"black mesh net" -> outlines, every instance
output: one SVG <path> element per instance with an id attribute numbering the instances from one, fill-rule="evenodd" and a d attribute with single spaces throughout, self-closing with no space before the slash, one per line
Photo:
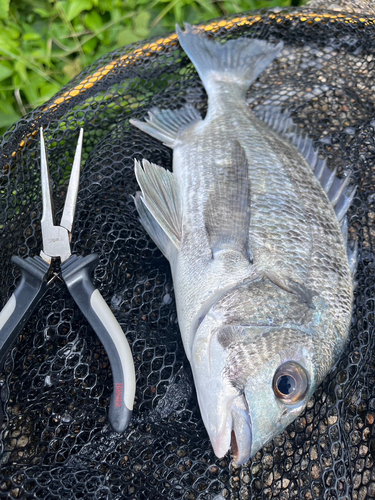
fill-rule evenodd
<path id="1" fill-rule="evenodd" d="M 61 211 L 80 126 L 85 128 L 83 166 L 73 239 L 73 251 L 80 255 L 96 253 L 101 257 L 93 279 L 128 336 L 138 377 L 134 416 L 124 436 L 111 431 L 106 415 L 112 388 L 111 368 L 103 347 L 62 283 L 56 283 L 30 318 L 22 334 L 8 354 L 1 375 L 1 400 L 5 419 L 1 428 L 0 498 L 73 499 L 250 499 L 365 499 L 375 497 L 375 352 L 374 348 L 375 140 L 375 20 L 362 16 L 297 9 L 251 13 L 211 23 L 201 28 L 216 38 L 257 37 L 285 43 L 283 54 L 251 88 L 248 105 L 273 104 L 287 108 L 328 158 L 330 167 L 353 172 L 352 181 L 358 188 L 349 216 L 351 237 L 359 242 L 359 258 L 351 338 L 341 360 L 313 397 L 304 413 L 245 466 L 234 466 L 229 456 L 220 460 L 215 457 L 199 413 L 190 369 L 179 334 L 169 265 L 139 224 L 131 195 L 137 190 L 133 169 L 134 158 L 144 158 L 171 169 L 172 151 L 128 124 L 131 117 L 142 118 L 152 106 L 175 108 L 190 102 L 204 114 L 207 96 L 191 63 L 179 47 L 175 35 L 134 45 L 107 55 L 82 72 L 51 101 L 19 121 L 3 137 L 1 157 L 0 200 L 1 289 L 0 306 L 4 305 L 17 284 L 19 270 L 9 262 L 12 255 L 35 256 L 41 251 L 41 201 L 38 127 L 44 127 L 55 193 L 55 206 Z"/>

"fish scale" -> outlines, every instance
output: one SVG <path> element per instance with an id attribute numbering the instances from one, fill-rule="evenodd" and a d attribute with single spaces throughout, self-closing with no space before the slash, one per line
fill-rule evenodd
<path id="1" fill-rule="evenodd" d="M 195 65 L 208 94 L 208 111 L 204 119 L 189 105 L 178 110 L 152 110 L 146 122 L 131 120 L 132 124 L 173 147 L 173 174 L 144 160 L 142 166 L 136 161 L 135 173 L 141 189 L 135 199 L 141 222 L 170 262 L 174 284 L 179 325 L 186 353 L 191 364 L 201 414 L 217 457 L 223 456 L 231 446 L 235 462 L 243 463 L 280 432 L 302 412 L 315 389 L 335 363 L 347 339 L 351 313 L 352 295 L 352 275 L 344 240 L 334 206 L 339 206 L 340 220 L 352 199 L 344 193 L 345 181 L 339 181 L 317 157 L 310 139 L 300 134 L 289 116 L 269 106 L 260 120 L 246 105 L 246 90 L 256 78 L 280 53 L 282 46 L 254 39 L 237 39 L 220 45 L 197 34 L 188 25 L 184 34 L 178 29 L 180 44 Z"/>

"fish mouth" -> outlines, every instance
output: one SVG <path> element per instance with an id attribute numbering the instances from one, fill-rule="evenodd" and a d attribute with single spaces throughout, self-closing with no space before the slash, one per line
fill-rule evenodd
<path id="1" fill-rule="evenodd" d="M 251 456 L 252 440 L 252 426 L 247 403 L 244 396 L 237 396 L 233 402 L 231 410 L 224 427 L 221 431 L 215 435 L 215 427 L 208 426 L 207 428 L 215 454 L 219 457 L 223 457 L 231 446 L 234 464 L 241 465 L 249 460 Z"/>
<path id="2" fill-rule="evenodd" d="M 245 397 L 240 396 L 232 407 L 231 417 L 232 415 L 232 421 L 231 444 L 233 459 L 236 464 L 241 465 L 249 460 L 251 455 L 252 441 L 252 429 L 248 406 Z"/>

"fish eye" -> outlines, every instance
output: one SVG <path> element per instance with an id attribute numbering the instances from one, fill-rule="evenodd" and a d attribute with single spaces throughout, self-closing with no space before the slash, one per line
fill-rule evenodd
<path id="1" fill-rule="evenodd" d="M 273 380 L 273 389 L 276 397 L 286 404 L 293 404 L 299 402 L 306 394 L 308 387 L 308 379 L 306 371 L 298 364 L 294 362 L 285 362 L 276 371 Z"/>

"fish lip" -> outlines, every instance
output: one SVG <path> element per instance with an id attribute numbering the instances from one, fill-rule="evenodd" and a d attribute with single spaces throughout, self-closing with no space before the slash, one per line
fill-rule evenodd
<path id="1" fill-rule="evenodd" d="M 231 445 L 234 464 L 241 465 L 248 461 L 251 457 L 252 445 L 252 425 L 249 410 L 245 396 L 238 397 L 233 405 L 231 414 L 232 418 Z"/>
<path id="2" fill-rule="evenodd" d="M 234 463 L 238 465 L 241 465 L 241 455 L 235 431 L 232 428 L 231 437 L 231 449 Z"/>
<path id="3" fill-rule="evenodd" d="M 232 445 L 235 463 L 241 464 L 250 459 L 252 443 L 252 435 L 250 415 L 246 397 L 244 391 L 231 382 L 225 372 L 227 360 L 225 346 L 217 338 L 214 318 L 208 319 L 208 312 L 202 321 L 208 321 L 194 338 L 192 349 L 192 356 L 191 363 L 201 415 L 216 456 L 220 458 L 225 456 Z M 214 363 L 210 362 L 216 358 L 218 362 Z"/>
<path id="4" fill-rule="evenodd" d="M 252 429 L 250 416 L 246 400 L 244 396 L 237 396 L 233 402 L 232 406 L 224 426 L 218 434 L 214 436 L 209 432 L 210 438 L 215 454 L 220 458 L 224 456 L 231 449 L 234 464 L 241 465 L 250 460 L 252 447 Z"/>
<path id="5" fill-rule="evenodd" d="M 236 434 L 234 430 L 232 430 L 231 437 L 231 448 L 233 459 L 234 464 L 238 465 L 242 465 L 251 459 L 251 451 L 252 443 L 251 438 L 248 443 L 239 442 L 237 438 Z"/>

